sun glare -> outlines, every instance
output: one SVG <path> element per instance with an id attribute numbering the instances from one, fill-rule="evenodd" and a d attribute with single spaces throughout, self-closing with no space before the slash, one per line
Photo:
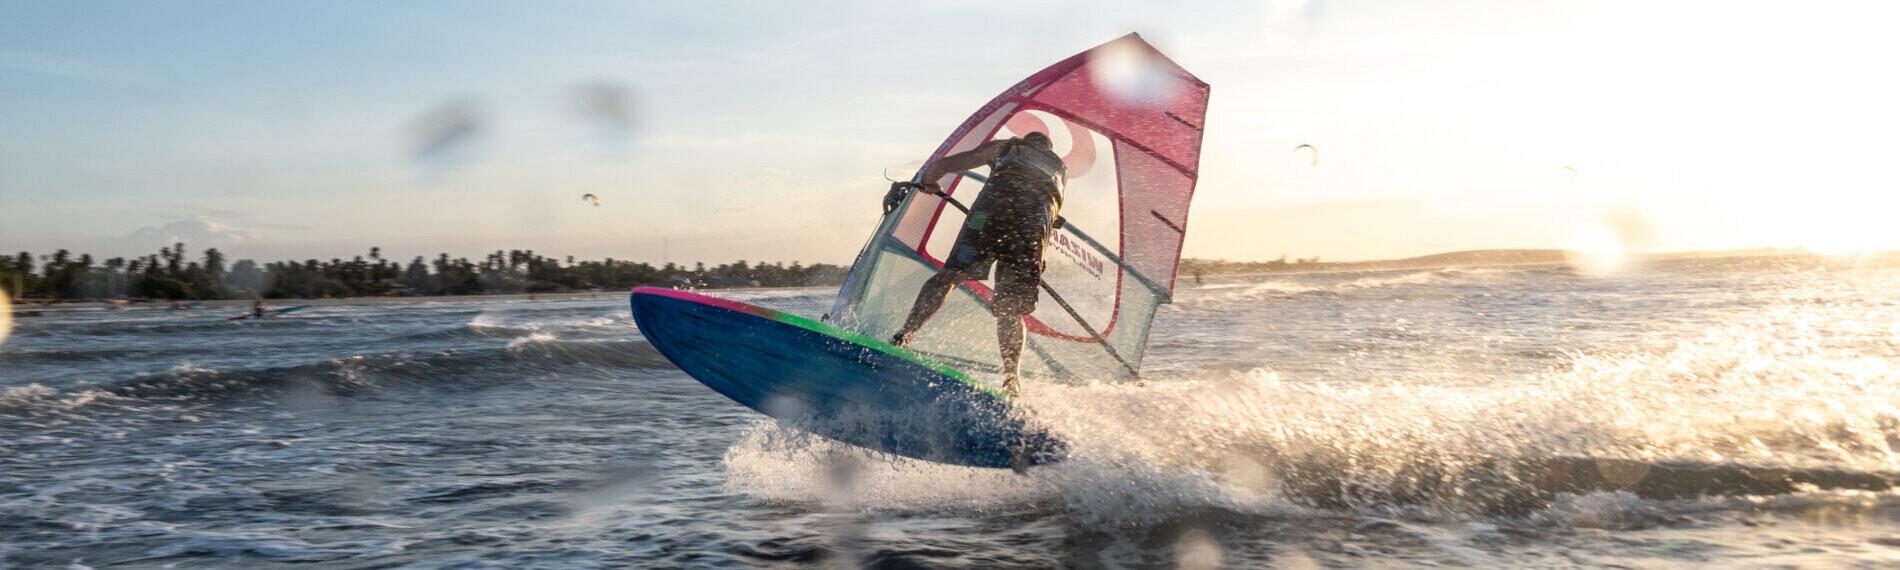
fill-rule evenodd
<path id="1" fill-rule="evenodd" d="M 1817 235 L 1804 241 L 1799 246 L 1809 251 L 1832 257 L 1852 257 L 1873 252 L 1875 248 L 1867 243 L 1840 232 Z"/>
<path id="2" fill-rule="evenodd" d="M 1618 232 L 1609 226 L 1593 224 L 1582 228 L 1573 233 L 1566 247 L 1566 260 L 1574 268 L 1580 272 L 1591 275 L 1605 275 L 1615 272 L 1624 266 L 1627 255 L 1624 239 Z"/>
<path id="3" fill-rule="evenodd" d="M 1838 257 L 1857 256 L 1900 246 L 1900 234 L 1885 219 L 1897 204 L 1885 196 L 1852 196 L 1847 191 L 1818 191 L 1802 200 L 1760 201 L 1752 208 L 1737 212 L 1737 222 L 1733 229 L 1744 235 L 1752 233 L 1759 243 L 1780 247 L 1796 247 L 1819 254 Z"/>
<path id="4" fill-rule="evenodd" d="M 12 325 L 11 319 L 12 319 L 10 303 L 10 293 L 3 288 L 0 288 L 0 344 L 4 344 L 10 334 Z"/>

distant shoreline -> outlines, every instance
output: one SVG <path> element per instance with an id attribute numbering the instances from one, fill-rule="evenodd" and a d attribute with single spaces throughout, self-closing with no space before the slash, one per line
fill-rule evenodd
<path id="1" fill-rule="evenodd" d="M 1177 279 L 1194 279 L 1197 273 L 1202 277 L 1235 277 L 1376 271 L 1419 270 L 1470 267 L 1553 267 L 1567 265 L 1573 252 L 1548 249 L 1501 249 L 1461 251 L 1398 259 L 1339 262 L 1310 261 L 1298 263 L 1247 261 L 1239 262 L 1191 258 L 1183 260 Z M 319 298 L 267 298 L 270 307 L 303 305 L 322 306 L 354 306 L 436 302 L 499 302 L 595 299 L 621 296 L 627 293 L 616 291 L 571 291 L 565 292 L 412 296 L 370 296 Z M 1755 257 L 1825 257 L 1819 253 L 1803 250 L 1747 249 L 1737 250 L 1636 254 L 1631 257 L 1644 261 L 1663 261 Z M 144 311 L 169 310 L 174 300 L 141 300 L 115 303 L 108 301 L 63 302 L 49 304 L 27 301 L 16 302 L 12 308 L 16 312 L 50 309 L 103 309 L 119 307 Z M 253 299 L 221 299 L 177 302 L 196 306 L 195 310 L 224 309 L 249 310 Z M 811 286 L 749 287 L 704 287 L 695 290 L 725 292 L 751 292 L 786 291 L 834 287 L 829 285 Z M 1897 257 L 1900 252 L 1887 251 L 1867 254 L 1876 257 Z"/>
<path id="2" fill-rule="evenodd" d="M 1547 249 L 1501 249 L 1461 251 L 1398 259 L 1338 262 L 1309 261 L 1288 263 L 1283 261 L 1263 262 L 1234 262 L 1222 260 L 1184 259 L 1179 277 L 1192 279 L 1197 268 L 1202 276 L 1241 276 L 1436 269 L 1470 267 L 1550 267 L 1570 265 L 1579 253 L 1565 250 Z M 1766 257 L 1826 257 L 1820 253 L 1802 250 L 1762 249 L 1703 251 L 1629 254 L 1631 259 L 1642 262 L 1676 261 L 1680 260 Z M 1870 257 L 1900 257 L 1900 252 L 1869 252 Z"/>
<path id="3" fill-rule="evenodd" d="M 576 292 L 485 294 L 422 296 L 367 296 L 305 299 L 293 298 L 266 299 L 270 308 L 278 308 L 301 305 L 321 306 L 367 306 L 437 302 L 475 302 L 562 301 L 580 299 L 624 299 L 630 291 L 586 291 Z M 15 313 L 40 310 L 93 309 L 108 309 L 119 306 L 138 311 L 172 311 L 173 300 L 148 300 L 117 303 L 102 301 L 66 302 L 47 304 L 22 302 L 12 305 Z M 196 301 L 176 301 L 198 311 L 224 309 L 232 309 L 247 312 L 253 303 L 253 299 L 221 299 Z M 816 288 L 826 286 L 799 286 L 795 287 L 759 287 L 701 288 L 697 291 L 740 292 L 760 292 L 787 291 Z"/>

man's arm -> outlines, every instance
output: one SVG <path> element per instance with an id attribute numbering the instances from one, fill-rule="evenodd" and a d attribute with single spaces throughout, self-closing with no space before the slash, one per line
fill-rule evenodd
<path id="1" fill-rule="evenodd" d="M 926 185 L 934 189 L 938 181 L 945 175 L 989 164 L 997 158 L 1010 139 L 1004 139 L 987 142 L 965 152 L 946 156 L 931 164 L 923 179 Z"/>
<path id="2" fill-rule="evenodd" d="M 925 173 L 921 187 L 924 192 L 940 195 L 942 191 L 937 181 L 947 174 L 958 172 L 988 164 L 998 158 L 1008 139 L 986 142 L 968 151 L 944 157 L 931 164 Z M 888 214 L 895 210 L 910 190 L 919 186 L 908 181 L 894 182 L 883 200 L 883 213 Z"/>

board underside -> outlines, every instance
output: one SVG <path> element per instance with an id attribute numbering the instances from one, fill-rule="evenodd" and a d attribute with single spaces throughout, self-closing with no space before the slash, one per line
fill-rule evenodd
<path id="1" fill-rule="evenodd" d="M 633 291 L 630 302 L 637 326 L 655 348 L 691 376 L 729 398 L 799 429 L 841 442 L 921 460 L 976 467 L 1009 468 L 1019 449 L 1025 467 L 1061 460 L 1067 447 L 1048 433 L 1014 415 L 1007 397 L 951 369 L 915 353 L 799 316 L 714 297 L 670 289 L 642 288 Z"/>

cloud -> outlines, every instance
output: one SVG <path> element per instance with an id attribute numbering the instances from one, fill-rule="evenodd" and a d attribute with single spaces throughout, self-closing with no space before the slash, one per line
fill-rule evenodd
<path id="1" fill-rule="evenodd" d="M 234 210 L 191 206 L 163 213 L 155 217 L 180 220 L 169 225 L 184 223 L 201 222 L 212 228 L 248 235 L 254 230 L 305 231 L 311 229 L 310 225 L 277 223 L 258 221 L 259 216 Z M 142 228 L 142 230 L 161 230 L 164 228 Z M 240 224 L 244 229 L 235 229 Z M 230 221 L 236 220 L 237 224 Z"/>
<path id="2" fill-rule="evenodd" d="M 104 255 L 145 255 L 175 243 L 184 243 L 192 250 L 216 247 L 228 252 L 234 247 L 239 247 L 255 242 L 254 233 L 247 229 L 239 228 L 205 218 L 200 217 L 170 222 L 156 227 L 143 227 L 123 236 L 101 240 L 94 247 Z"/>
<path id="3" fill-rule="evenodd" d="M 11 71 L 31 73 L 65 79 L 97 83 L 116 84 L 132 83 L 143 79 L 138 75 L 128 71 L 115 69 L 33 53 L 16 51 L 0 51 L 0 71 Z"/>

